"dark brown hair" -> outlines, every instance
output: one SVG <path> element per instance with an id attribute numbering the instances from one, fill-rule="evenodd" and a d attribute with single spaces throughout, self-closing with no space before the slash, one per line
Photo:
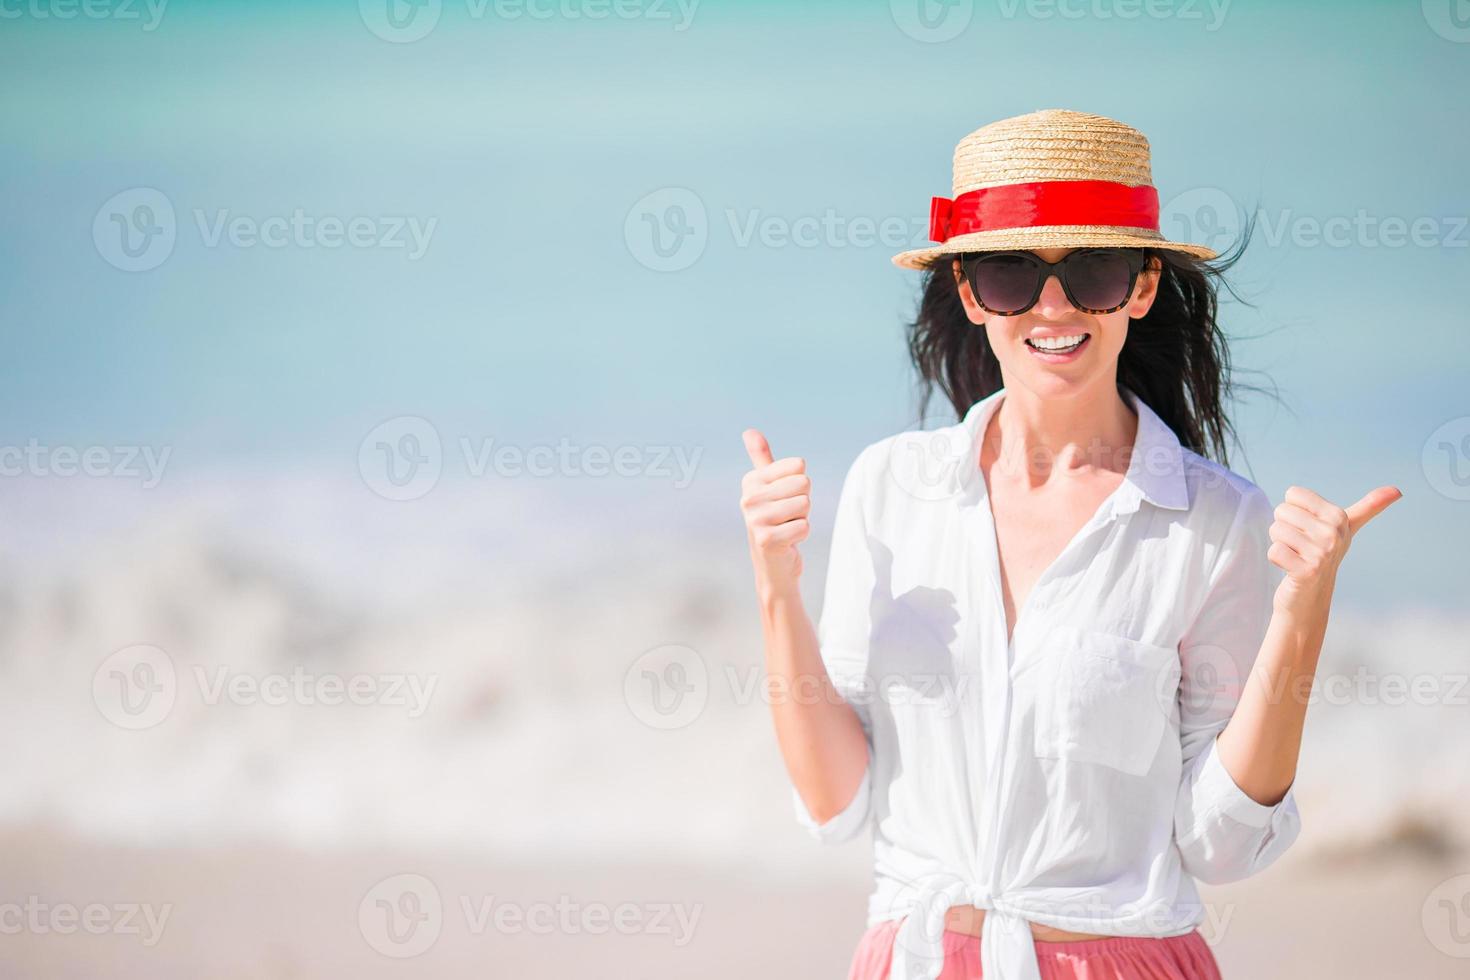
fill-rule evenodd
<path id="1" fill-rule="evenodd" d="M 1147 248 L 1144 254 L 1160 264 L 1160 278 L 1156 298 L 1146 316 L 1131 321 L 1118 363 L 1117 382 L 1132 389 L 1171 428 L 1183 446 L 1228 466 L 1227 438 L 1235 439 L 1234 429 L 1223 407 L 1236 388 L 1257 389 L 1234 382 L 1226 339 L 1217 322 L 1217 283 L 1223 284 L 1234 298 L 1246 304 L 1222 276 L 1241 258 L 1254 224 L 1248 217 L 1237 246 L 1213 260 L 1203 261 L 1179 251 Z M 952 271 L 952 262 L 960 253 L 947 253 L 936 258 L 925 271 L 917 317 L 908 326 L 908 348 L 923 388 L 918 411 L 922 418 L 937 387 L 961 418 L 972 404 L 1002 388 L 1000 365 L 989 345 L 985 329 L 972 323 L 965 312 Z"/>

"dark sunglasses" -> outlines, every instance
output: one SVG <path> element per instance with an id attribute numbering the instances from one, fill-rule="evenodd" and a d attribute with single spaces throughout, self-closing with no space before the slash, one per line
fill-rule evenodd
<path id="1" fill-rule="evenodd" d="M 960 256 L 962 269 L 978 304 L 989 313 L 1005 316 L 1016 316 L 1029 310 L 1039 298 L 1047 278 L 1057 274 L 1069 303 L 1079 311 L 1091 314 L 1104 314 L 1117 311 L 1127 304 L 1139 275 L 1146 263 L 1146 252 L 1139 248 L 1085 248 L 1072 251 L 1055 263 L 1045 261 L 1033 252 L 1020 250 L 973 253 Z"/>

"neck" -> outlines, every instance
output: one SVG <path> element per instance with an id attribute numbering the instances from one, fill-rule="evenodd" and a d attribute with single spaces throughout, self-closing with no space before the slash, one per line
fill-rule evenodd
<path id="1" fill-rule="evenodd" d="M 1100 470 L 1127 473 L 1129 449 L 1136 439 L 1138 420 L 1111 379 L 1064 397 L 1040 396 L 1021 385 L 1008 385 L 985 436 L 985 444 L 992 459 L 1004 459 L 1004 472 L 1011 478 L 1034 488 L 1048 484 L 1052 478 L 1069 479 Z"/>

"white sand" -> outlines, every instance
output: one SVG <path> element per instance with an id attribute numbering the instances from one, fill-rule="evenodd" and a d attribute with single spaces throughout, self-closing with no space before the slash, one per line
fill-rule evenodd
<path id="1" fill-rule="evenodd" d="M 755 872 L 718 872 L 607 863 L 592 867 L 510 867 L 444 854 L 399 852 L 326 854 L 263 846 L 213 850 L 135 850 L 32 834 L 11 834 L 0 845 L 5 902 L 21 903 L 34 894 L 49 906 L 132 903 L 172 907 L 160 940 L 149 948 L 141 935 L 39 933 L 31 928 L 0 938 L 0 975 L 11 977 L 221 978 L 540 977 L 842 978 L 861 930 L 866 881 L 843 873 L 824 880 L 774 880 Z M 1421 909 L 1431 889 L 1468 861 L 1401 854 L 1329 866 L 1303 862 L 1275 867 L 1247 882 L 1206 890 L 1205 897 L 1224 918 L 1224 930 L 1205 927 L 1228 978 L 1464 978 L 1470 963 L 1435 950 L 1421 925 Z M 403 872 L 425 875 L 443 899 L 439 938 L 417 957 L 399 959 L 376 952 L 358 921 L 361 901 L 380 880 Z M 478 918 L 486 900 L 521 909 L 561 901 L 577 913 L 623 905 L 647 927 L 631 935 L 574 925 L 540 934 Z M 848 869 L 859 845 L 838 863 Z"/>

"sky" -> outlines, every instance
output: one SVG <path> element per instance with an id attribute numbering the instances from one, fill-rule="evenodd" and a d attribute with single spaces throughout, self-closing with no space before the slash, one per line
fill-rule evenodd
<path id="1" fill-rule="evenodd" d="M 924 243 L 929 196 L 948 193 L 953 144 L 981 124 L 1041 107 L 1112 115 L 1148 134 L 1168 234 L 1224 245 L 1250 212 L 1257 230 L 1231 281 L 1253 305 L 1221 308 L 1242 381 L 1276 387 L 1281 400 L 1252 398 L 1232 407 L 1244 448 L 1230 463 L 1279 500 L 1288 484 L 1305 485 L 1344 505 L 1384 483 L 1406 494 L 1361 537 L 1339 591 L 1358 606 L 1463 606 L 1470 532 L 1470 321 L 1458 292 L 1470 272 L 1470 123 L 1462 94 L 1470 77 L 1470 23 L 1452 3 L 1300 3 L 1095 0 L 777 4 L 707 0 L 443 0 L 311 3 L 0 0 L 0 342 L 0 446 L 168 447 L 170 474 L 350 471 L 366 432 L 395 417 L 427 418 L 444 440 L 699 447 L 703 455 L 693 493 L 648 490 L 653 512 L 729 497 L 745 461 L 739 431 L 758 425 L 776 449 L 838 474 L 865 444 L 920 422 L 902 331 L 914 308 L 918 275 L 892 266 L 891 254 Z"/>

